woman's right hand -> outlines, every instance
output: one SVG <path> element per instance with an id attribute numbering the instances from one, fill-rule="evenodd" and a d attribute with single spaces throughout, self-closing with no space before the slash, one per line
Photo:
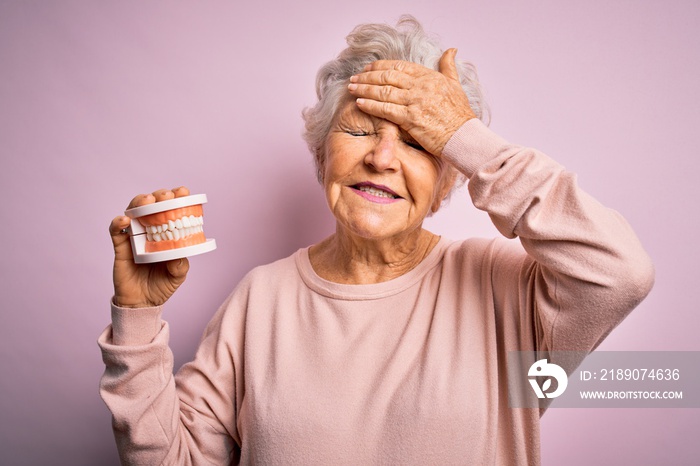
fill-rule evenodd
<path id="1" fill-rule="evenodd" d="M 159 306 L 165 303 L 185 280 L 189 267 L 188 259 L 184 258 L 163 262 L 148 264 L 138 264 L 134 262 L 129 235 L 121 232 L 130 226 L 130 219 L 124 215 L 113 218 L 109 228 L 115 252 L 113 273 L 114 291 L 114 304 L 118 306 L 132 308 Z M 189 195 L 189 190 L 183 186 L 172 190 L 161 189 L 150 194 L 141 194 L 133 198 L 128 208 L 137 207 L 161 201 Z"/>

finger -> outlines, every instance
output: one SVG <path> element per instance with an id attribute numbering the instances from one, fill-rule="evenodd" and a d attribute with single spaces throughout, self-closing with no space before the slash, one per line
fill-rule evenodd
<path id="1" fill-rule="evenodd" d="M 166 266 L 169 273 L 173 278 L 178 279 L 182 279 L 183 282 L 189 268 L 189 262 L 187 258 L 180 258 L 182 259 L 177 259 L 166 262 Z"/>
<path id="2" fill-rule="evenodd" d="M 460 78 L 456 66 L 455 59 L 457 52 L 457 48 L 451 48 L 444 52 L 439 61 L 439 71 L 444 75 L 449 78 L 460 82 Z"/>
<path id="3" fill-rule="evenodd" d="M 128 209 L 145 205 L 150 204 L 156 202 L 155 197 L 151 194 L 139 194 L 132 199 L 127 208 Z"/>
<path id="4" fill-rule="evenodd" d="M 366 65 L 364 69 L 365 72 L 370 71 L 375 71 L 396 70 L 411 75 L 419 75 L 425 72 L 426 68 L 421 65 L 412 62 L 400 60 L 377 60 Z"/>
<path id="5" fill-rule="evenodd" d="M 384 86 L 360 84 L 350 83 L 348 87 L 349 92 L 354 96 L 382 102 L 388 102 L 401 105 L 407 105 L 409 102 L 409 95 L 406 90 L 387 85 Z"/>
<path id="6" fill-rule="evenodd" d="M 172 191 L 174 194 L 175 198 L 184 197 L 184 196 L 188 196 L 190 193 L 189 189 L 186 187 L 183 186 L 172 189 Z"/>
<path id="7" fill-rule="evenodd" d="M 374 100 L 362 98 L 358 98 L 356 101 L 358 108 L 364 112 L 376 117 L 388 120 L 402 127 L 408 116 L 408 110 L 406 106 L 396 104 L 387 102 L 382 102 Z"/>
<path id="8" fill-rule="evenodd" d="M 374 71 L 363 72 L 350 77 L 350 83 L 362 84 L 383 85 L 389 85 L 404 89 L 410 89 L 412 84 L 415 80 L 415 77 L 400 71 L 393 69 L 388 70 Z"/>
<path id="9" fill-rule="evenodd" d="M 175 194 L 171 190 L 165 189 L 161 189 L 153 192 L 153 196 L 155 197 L 156 202 L 160 202 L 166 200 L 174 199 L 175 198 Z"/>
<path id="10" fill-rule="evenodd" d="M 129 217 L 123 216 L 118 216 L 113 219 L 110 225 L 109 230 L 115 253 L 115 260 L 130 260 L 134 257 L 131 250 L 130 235 L 124 232 L 130 225 L 130 221 Z"/>

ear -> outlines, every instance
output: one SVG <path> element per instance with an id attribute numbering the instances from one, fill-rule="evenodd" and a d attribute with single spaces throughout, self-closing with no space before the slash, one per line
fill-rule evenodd
<path id="1" fill-rule="evenodd" d="M 436 191 L 431 209 L 432 213 L 436 213 L 441 206 L 443 201 L 451 191 L 456 181 L 457 175 L 456 170 L 445 167 L 446 172 L 440 178 L 440 185 Z"/>

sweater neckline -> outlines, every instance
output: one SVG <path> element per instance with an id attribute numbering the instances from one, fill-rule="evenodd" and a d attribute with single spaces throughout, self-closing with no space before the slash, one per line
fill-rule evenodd
<path id="1" fill-rule="evenodd" d="M 425 274 L 440 263 L 448 246 L 452 242 L 442 236 L 433 249 L 418 265 L 408 272 L 394 279 L 374 284 L 343 284 L 329 281 L 318 276 L 312 267 L 309 255 L 310 246 L 305 248 L 299 249 L 295 255 L 296 266 L 302 279 L 308 288 L 324 296 L 335 299 L 348 300 L 370 300 L 384 298 L 398 293 L 410 287 L 422 279 Z"/>

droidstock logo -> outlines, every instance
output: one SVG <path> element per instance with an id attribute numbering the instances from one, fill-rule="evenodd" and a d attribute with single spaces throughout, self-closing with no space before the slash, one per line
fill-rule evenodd
<path id="1" fill-rule="evenodd" d="M 534 391 L 538 398 L 555 398 L 561 395 L 566 389 L 568 383 L 568 379 L 565 371 L 559 366 L 553 363 L 548 363 L 546 359 L 541 359 L 532 364 L 528 372 L 528 379 Z M 547 391 L 551 386 L 552 378 L 556 379 L 557 383 L 557 387 L 553 392 L 549 393 Z M 537 377 L 548 377 L 540 387 L 537 381 Z"/>

